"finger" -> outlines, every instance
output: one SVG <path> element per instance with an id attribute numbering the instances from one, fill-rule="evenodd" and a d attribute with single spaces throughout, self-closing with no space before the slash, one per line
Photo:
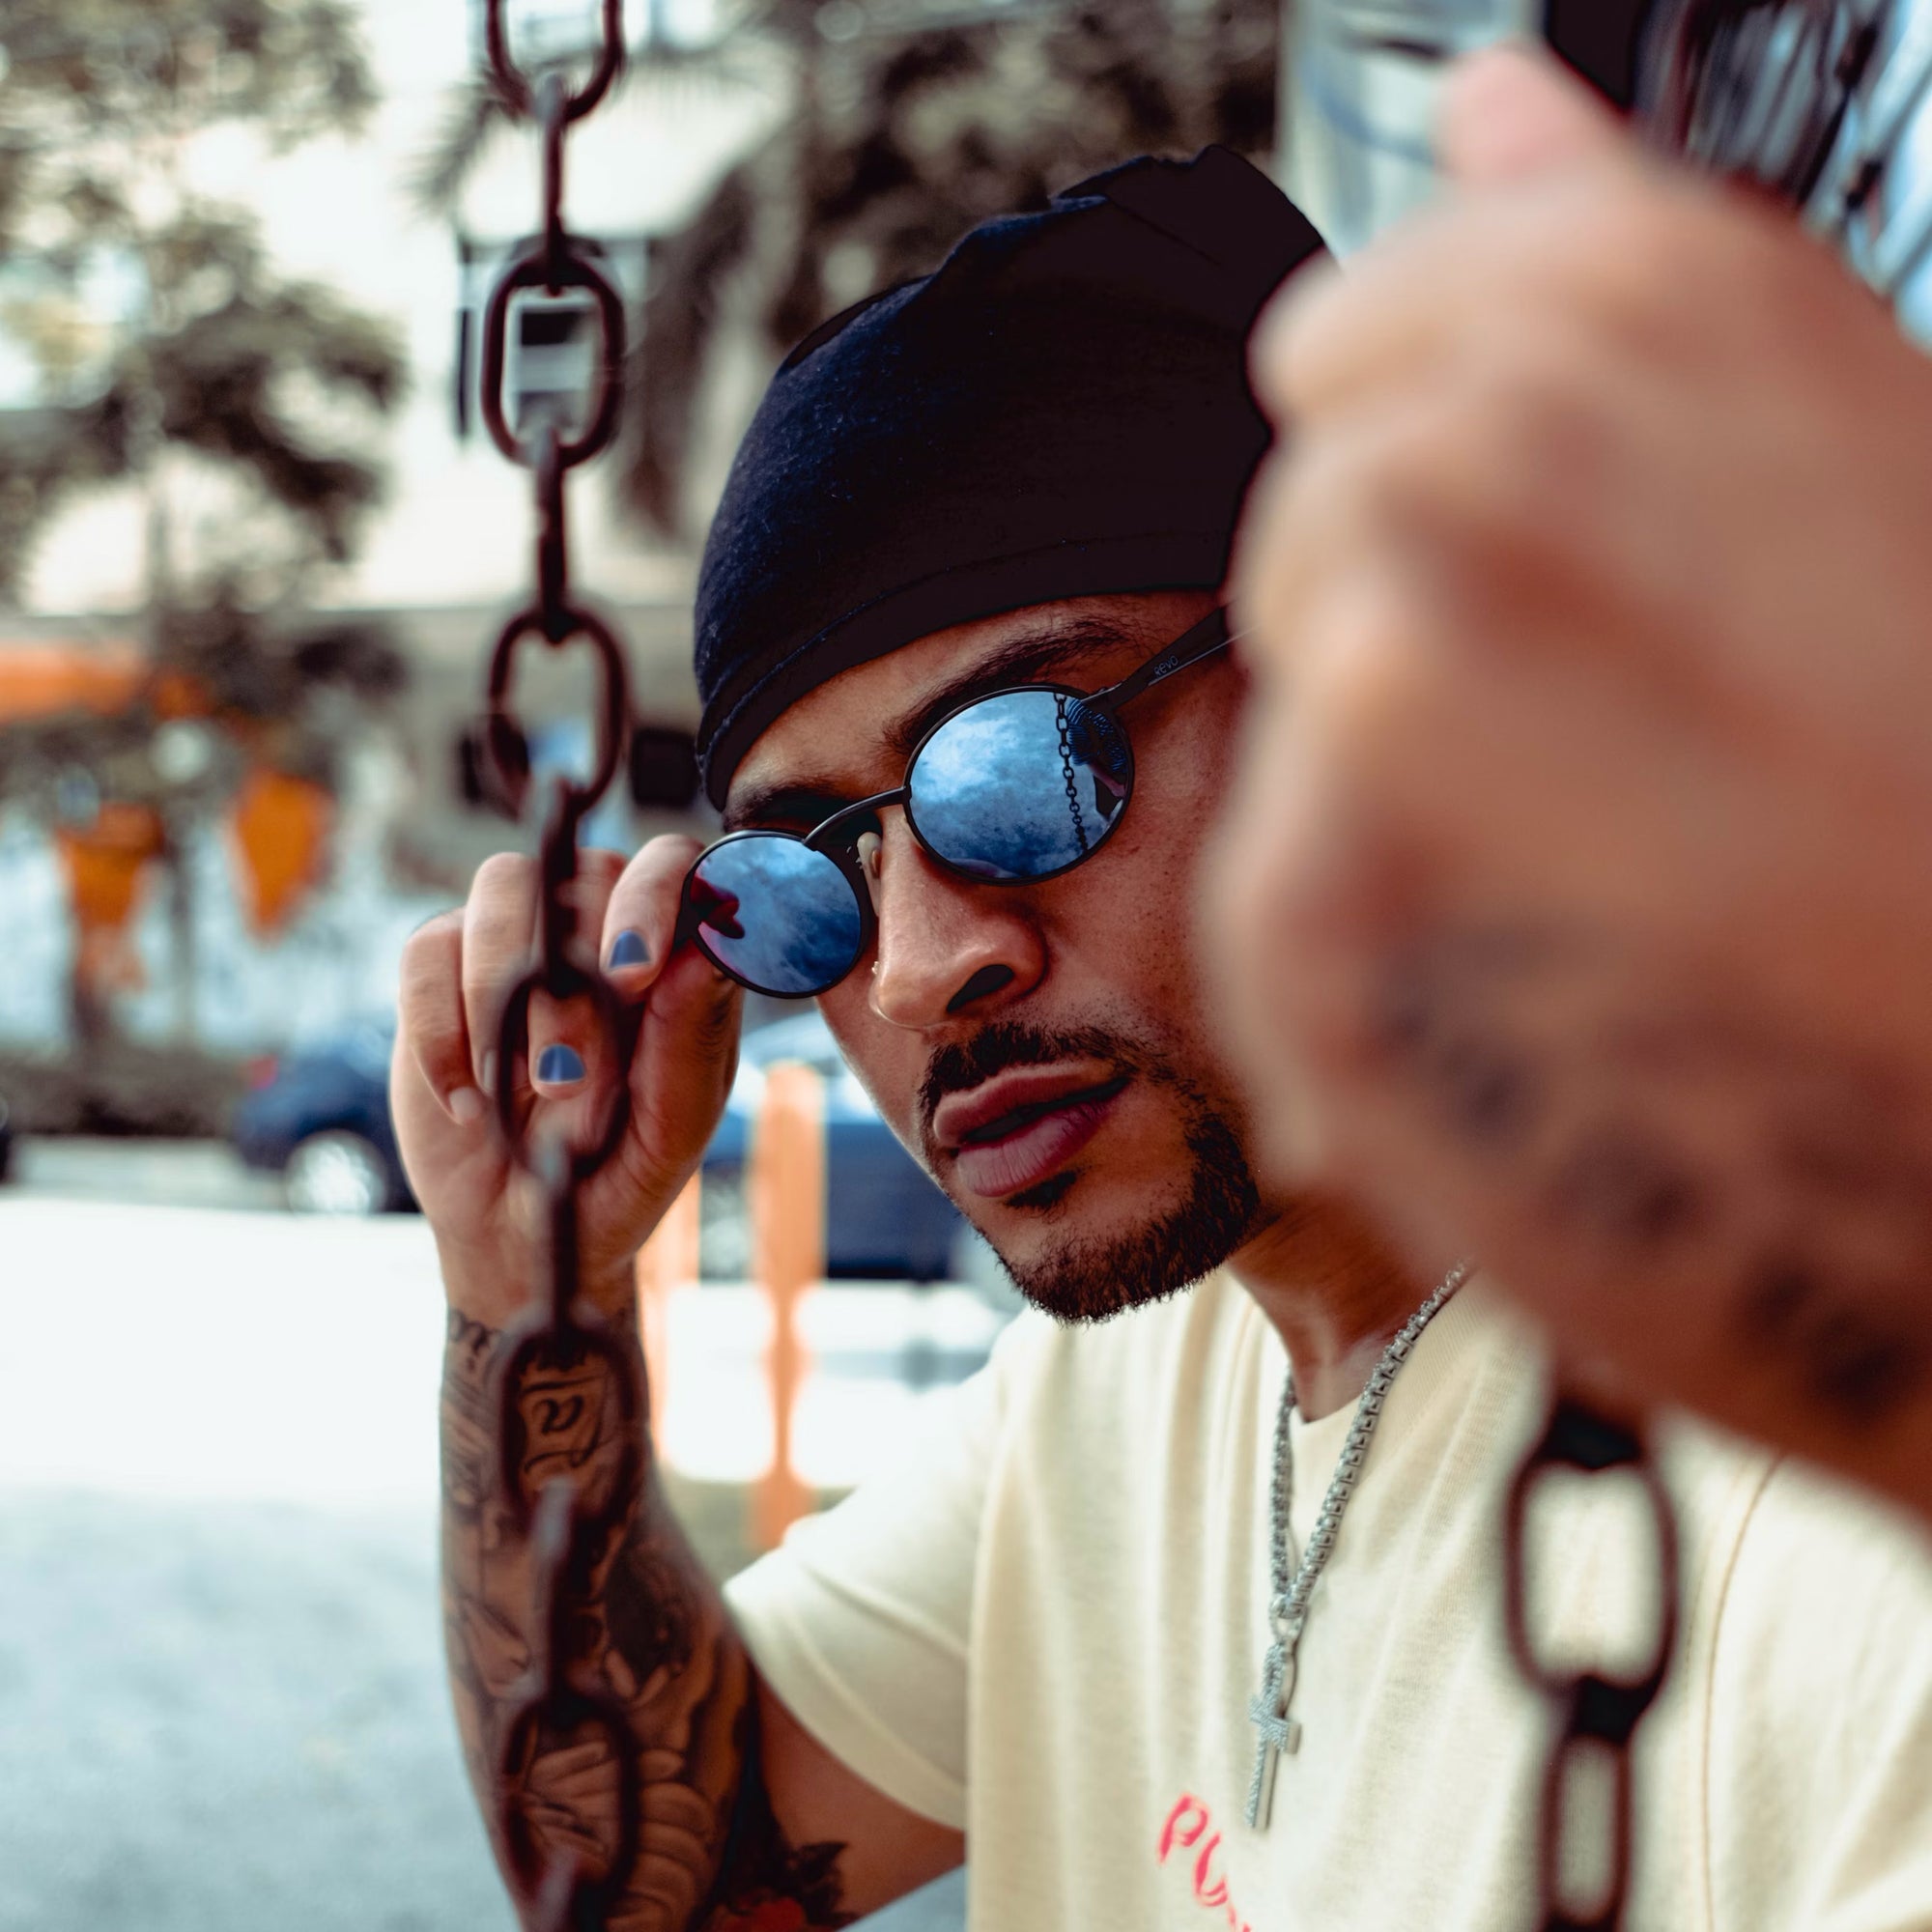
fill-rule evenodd
<path id="1" fill-rule="evenodd" d="M 675 940 L 685 876 L 702 848 L 697 839 L 669 834 L 650 840 L 632 860 L 617 880 L 606 903 L 600 954 L 606 970 L 626 999 L 639 1001 L 667 966 Z"/>
<path id="2" fill-rule="evenodd" d="M 1613 158 L 1624 153 L 1629 138 L 1611 108 L 1588 84 L 1546 51 L 1520 43 L 1487 49 L 1458 64 L 1446 82 L 1437 130 L 1437 150 L 1443 165 L 1452 178 L 1467 187 L 1493 185 L 1586 161 Z"/>
<path id="3" fill-rule="evenodd" d="M 1533 322 L 1608 300 L 1615 306 L 1641 281 L 1656 239 L 1650 228 L 1660 217 L 1656 171 L 1621 163 L 1634 151 L 1607 121 L 1595 136 L 1619 165 L 1545 169 L 1546 178 L 1512 184 L 1499 174 L 1486 192 L 1453 198 L 1405 221 L 1351 259 L 1345 270 L 1330 268 L 1297 274 L 1264 314 L 1250 341 L 1250 378 L 1260 403 L 1291 432 L 1312 416 L 1350 407 L 1367 393 L 1421 380 L 1461 357 L 1483 354 L 1500 318 Z M 1577 111 L 1604 118 L 1607 114 L 1586 97 Z"/>
<path id="4" fill-rule="evenodd" d="M 482 1118 L 486 1102 L 475 1082 L 461 987 L 463 911 L 454 908 L 420 926 L 404 948 L 399 980 L 398 1018 L 401 1037 L 421 1078 L 452 1120 L 463 1126 Z"/>
<path id="5" fill-rule="evenodd" d="M 1388 588 L 1407 586 L 1440 553 L 1438 498 L 1461 488 L 1471 460 L 1460 398 L 1438 387 L 1419 397 L 1401 392 L 1377 408 L 1363 407 L 1344 422 L 1311 434 L 1286 455 L 1274 458 L 1256 480 L 1238 534 L 1230 579 L 1242 660 L 1266 682 L 1304 674 L 1325 645 L 1319 611 L 1336 588 L 1364 577 Z"/>
<path id="6" fill-rule="evenodd" d="M 1366 391 L 1425 376 L 1459 349 L 1477 288 L 1486 309 L 1500 277 L 1484 267 L 1499 253 L 1493 233 L 1473 227 L 1463 210 L 1439 210 L 1393 234 L 1351 259 L 1346 270 L 1326 266 L 1296 275 L 1264 312 L 1251 339 L 1249 360 L 1253 391 L 1291 441 L 1311 418 L 1350 406 Z"/>
<path id="7" fill-rule="evenodd" d="M 463 921 L 461 979 L 464 1011 L 477 1082 L 487 1095 L 496 1090 L 496 1053 L 510 995 L 528 971 L 533 952 L 539 878 L 535 862 L 520 854 L 497 854 L 482 863 L 474 878 Z"/>
<path id="8" fill-rule="evenodd" d="M 628 933 L 641 957 L 613 974 L 627 993 L 645 1000 L 631 1089 L 639 1130 L 653 1158 L 669 1171 L 695 1164 L 724 1102 L 734 1071 L 742 995 L 694 944 L 675 945 L 686 874 L 702 848 L 694 838 L 673 835 L 652 840 L 627 867 L 607 910 L 607 959 L 614 959 Z"/>
<path id="9" fill-rule="evenodd" d="M 610 1037 L 594 1005 L 584 998 L 558 1002 L 540 992 L 532 999 L 528 1026 L 528 1053 L 532 1086 L 547 1100 L 605 1093 L 623 1042 Z M 582 954 L 594 958 L 603 929 L 608 902 L 626 863 L 621 853 L 587 848 L 579 854 L 577 875 L 563 887 L 563 899 L 575 912 Z"/>

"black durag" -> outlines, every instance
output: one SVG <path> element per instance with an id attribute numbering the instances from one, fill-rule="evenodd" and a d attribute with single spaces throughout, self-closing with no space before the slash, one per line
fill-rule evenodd
<path id="1" fill-rule="evenodd" d="M 933 273 L 885 292 L 829 321 L 793 350 L 777 374 L 737 454 L 702 559 L 696 615 L 696 668 L 703 706 L 698 756 L 715 805 L 751 744 L 798 696 L 838 673 L 946 627 L 1039 603 L 1096 594 L 1219 587 L 1242 500 L 1270 435 L 1246 384 L 1245 341 L 1260 309 L 1287 274 L 1323 249 L 1320 235 L 1265 177 L 1227 150 L 1211 147 L 1188 163 L 1143 158 L 1065 190 L 1043 211 L 993 219 L 971 231 Z"/>

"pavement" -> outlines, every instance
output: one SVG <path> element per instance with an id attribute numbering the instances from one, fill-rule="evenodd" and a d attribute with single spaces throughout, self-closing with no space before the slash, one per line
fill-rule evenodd
<path id="1" fill-rule="evenodd" d="M 427 1229 L 412 1217 L 360 1223 L 304 1220 L 276 1210 L 224 1164 L 225 1151 L 68 1144 L 24 1147 L 19 1184 L 0 1191 L 0 1932 L 511 1932 L 513 1922 L 465 1783 L 446 1704 L 435 1587 L 435 1399 L 442 1317 Z M 800 1406 L 800 1437 L 823 1485 L 888 1442 L 908 1407 L 971 1367 L 999 1323 L 963 1290 L 823 1289 L 806 1313 L 819 1370 Z M 668 1376 L 694 1419 L 680 1426 L 667 1405 L 667 1450 L 697 1463 L 676 1485 L 715 1568 L 742 1558 L 747 1416 L 760 1411 L 759 1335 L 749 1292 L 704 1289 L 676 1303 Z M 872 1932 L 957 1932 L 964 1913 L 958 1877 L 878 1918 Z M 805 1427 L 811 1400 L 837 1420 Z"/>

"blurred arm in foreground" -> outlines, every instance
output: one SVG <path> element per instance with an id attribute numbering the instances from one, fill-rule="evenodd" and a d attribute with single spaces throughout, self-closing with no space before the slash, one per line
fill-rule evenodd
<path id="1" fill-rule="evenodd" d="M 715 1585 L 700 1567 L 661 1493 L 647 1430 L 625 1420 L 610 1368 L 595 1358 L 538 1362 L 517 1387 L 517 1444 L 526 1494 L 567 1473 L 596 1498 L 642 1434 L 642 1479 L 618 1529 L 568 1590 L 577 1680 L 616 1700 L 643 1747 L 637 1805 L 641 1853 L 631 1884 L 609 1918 L 613 1932 L 838 1926 L 958 1862 L 957 1836 L 901 1809 L 819 1747 L 762 1685 Z M 534 1735 L 504 1764 L 505 1723 L 532 1662 L 532 1548 L 495 1478 L 503 1446 L 489 1371 L 494 1345 L 542 1279 L 542 1254 L 486 1100 L 504 1007 L 528 966 L 539 893 L 535 862 L 505 854 L 480 867 L 468 905 L 424 926 L 407 952 L 391 1098 L 412 1184 L 436 1234 L 450 1307 L 443 1401 L 443 1576 L 446 1640 L 456 1712 L 473 1786 L 494 1833 L 502 1797 L 511 1796 L 542 1867 L 561 1848 L 596 1873 L 616 1838 L 620 1766 L 601 1734 Z M 633 1117 L 617 1153 L 582 1191 L 582 1278 L 587 1294 L 644 1374 L 636 1350 L 635 1255 L 695 1168 L 730 1087 L 738 1029 L 738 993 L 694 951 L 670 945 L 692 840 L 659 838 L 627 866 L 615 854 L 585 852 L 577 911 L 633 1015 L 630 1064 L 613 1067 L 587 1014 L 535 1002 L 518 1099 L 544 1129 L 585 1143 L 615 1079 L 629 1082 Z"/>
<path id="2" fill-rule="evenodd" d="M 1640 1388 L 1819 1458 L 1932 1512 L 1932 365 L 1900 337 L 1889 313 L 1782 212 L 1643 154 L 1580 89 L 1537 58 L 1503 50 L 1463 71 L 1443 127 L 1453 196 L 1264 323 L 1254 356 L 1258 391 L 1295 436 L 1250 499 L 1236 582 L 1256 690 L 1241 795 L 1211 895 L 1231 1003 L 1280 1171 L 1327 1178 L 1370 1197 L 1425 1255 L 1464 1244 L 1544 1315 L 1568 1353 L 1605 1358 Z"/>

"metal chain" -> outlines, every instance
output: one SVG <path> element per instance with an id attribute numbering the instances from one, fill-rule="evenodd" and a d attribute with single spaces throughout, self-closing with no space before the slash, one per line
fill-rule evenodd
<path id="1" fill-rule="evenodd" d="M 1262 1736 L 1246 1809 L 1247 1825 L 1260 1830 L 1267 1825 L 1274 1752 L 1293 1748 L 1299 1727 L 1287 1717 L 1296 1684 L 1298 1648 L 1314 1589 L 1335 1547 L 1341 1523 L 1362 1473 L 1388 1392 L 1425 1329 L 1470 1274 L 1471 1263 L 1459 1262 L 1389 1343 L 1360 1398 L 1321 1509 L 1298 1567 L 1292 1562 L 1293 1417 L 1297 1404 L 1292 1373 L 1286 1381 L 1277 1418 L 1270 1484 L 1270 1628 L 1273 1640 L 1264 1660 L 1262 1692 L 1250 1702 L 1249 1716 Z"/>
<path id="2" fill-rule="evenodd" d="M 1662 1687 L 1673 1657 L 1679 1610 L 1678 1544 L 1674 1510 L 1642 1434 L 1597 1411 L 1559 1385 L 1542 1433 L 1513 1479 L 1506 1509 L 1506 1607 L 1510 1642 L 1522 1676 L 1549 1700 L 1558 1718 L 1545 1768 L 1537 1837 L 1541 1932 L 1618 1932 L 1627 1901 L 1632 1851 L 1632 1741 Z M 1552 1470 L 1626 1473 L 1641 1484 L 1648 1504 L 1659 1556 L 1653 1646 L 1649 1660 L 1634 1676 L 1611 1677 L 1595 1670 L 1557 1671 L 1544 1662 L 1528 1627 L 1529 1572 L 1526 1531 L 1529 1503 L 1543 1477 Z M 1606 1758 L 1609 1775 L 1608 1851 L 1595 1903 L 1578 1903 L 1568 1896 L 1567 1876 L 1593 1865 L 1582 1807 L 1574 1802 L 1584 1761 L 1591 1754 Z"/>
<path id="3" fill-rule="evenodd" d="M 602 0 L 600 45 L 589 77 L 573 89 L 555 70 L 531 79 L 512 60 L 503 0 L 486 0 L 487 65 L 501 100 L 515 117 L 535 121 L 543 140 L 541 233 L 497 277 L 483 326 L 481 415 L 500 452 L 532 472 L 536 517 L 535 597 L 501 629 L 491 655 L 478 772 L 494 803 L 521 817 L 531 775 L 527 737 L 510 706 L 514 670 L 524 641 L 538 637 L 553 650 L 581 639 L 593 656 L 598 681 L 595 766 L 584 781 L 558 779 L 542 837 L 535 965 L 511 994 L 497 1043 L 494 1106 L 512 1159 L 542 1190 L 548 1262 L 542 1296 L 499 1340 L 490 1370 L 500 1440 L 499 1496 L 531 1542 L 531 1667 L 510 1695 L 495 1740 L 498 1832 L 526 1922 L 545 1932 L 597 1932 L 625 1894 L 640 1855 L 641 1746 L 621 1704 L 578 1663 L 591 1570 L 633 1512 L 641 1482 L 647 1395 L 624 1340 L 580 1294 L 579 1188 L 611 1157 L 629 1125 L 629 1095 L 620 1081 L 589 1144 L 569 1145 L 518 1120 L 517 1068 L 528 1046 L 533 999 L 588 1006 L 618 1065 L 628 1057 L 627 1017 L 580 931 L 573 888 L 581 825 L 615 781 L 627 744 L 630 715 L 624 652 L 610 627 L 573 600 L 568 570 L 565 477 L 611 443 L 620 411 L 623 299 L 563 217 L 566 133 L 605 98 L 625 61 L 620 0 Z M 526 440 L 507 418 L 503 389 L 510 315 L 520 293 L 588 295 L 599 322 L 597 373 L 575 435 L 547 420 Z M 526 1475 L 523 1405 L 547 1378 L 575 1374 L 600 1362 L 616 1408 L 614 1460 L 549 1479 L 534 1495 Z M 611 1841 L 591 1855 L 545 1847 L 533 1818 L 527 1776 L 539 1753 L 562 1742 L 601 1741 L 616 1769 Z"/>
<path id="4" fill-rule="evenodd" d="M 1075 781 L 1067 711 L 1067 698 L 1057 693 L 1055 697 L 1059 749 L 1063 769 L 1065 787 L 1074 833 L 1080 853 L 1084 856 L 1090 851 L 1090 842 L 1086 833 Z"/>

